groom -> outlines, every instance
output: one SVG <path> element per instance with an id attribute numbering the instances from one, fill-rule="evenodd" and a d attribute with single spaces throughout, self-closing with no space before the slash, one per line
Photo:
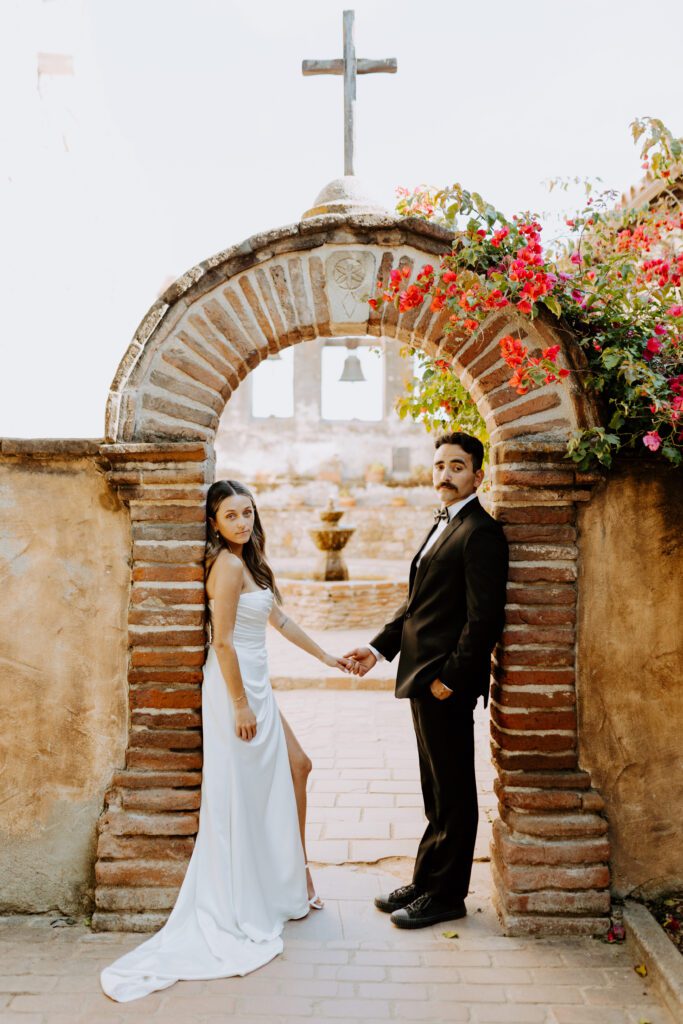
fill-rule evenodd
<path id="1" fill-rule="evenodd" d="M 410 565 L 409 598 L 368 645 L 349 652 L 357 674 L 364 675 L 380 659 L 392 660 L 399 653 L 395 697 L 410 699 L 418 750 L 422 793 L 428 825 L 419 845 L 412 882 L 374 900 L 399 928 L 417 928 L 465 916 L 478 819 L 474 755 L 473 710 L 480 695 L 488 702 L 491 652 L 503 629 L 509 549 L 501 526 L 481 506 L 475 493 L 482 481 L 483 446 L 478 439 L 460 431 L 439 436 L 434 443 L 433 482 L 442 506 L 434 512 L 435 522 Z"/>

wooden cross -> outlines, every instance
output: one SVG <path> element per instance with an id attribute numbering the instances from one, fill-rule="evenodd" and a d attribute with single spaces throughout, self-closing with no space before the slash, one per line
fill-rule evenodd
<path id="1" fill-rule="evenodd" d="M 346 9 L 343 13 L 343 58 L 330 60 L 304 60 L 302 64 L 302 72 L 304 76 L 327 74 L 344 75 L 344 175 L 354 175 L 355 122 L 356 76 L 360 74 L 381 73 L 397 73 L 397 60 L 393 58 L 378 60 L 360 59 L 356 58 L 354 37 L 354 23 L 355 11 Z"/>

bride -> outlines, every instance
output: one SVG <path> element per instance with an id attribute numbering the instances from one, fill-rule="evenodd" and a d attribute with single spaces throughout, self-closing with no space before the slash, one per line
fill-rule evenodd
<path id="1" fill-rule="evenodd" d="M 165 925 L 157 933 L 101 971 L 102 990 L 115 1001 L 125 1002 L 168 987 L 180 979 L 202 980 L 249 973 L 283 951 L 281 934 L 285 921 L 305 917 L 311 908 L 323 907 L 312 886 L 305 855 L 306 779 L 311 764 L 277 707 L 270 684 L 265 639 L 266 621 L 286 638 L 327 665 L 347 670 L 351 663 L 326 653 L 282 611 L 280 594 L 265 556 L 265 536 L 253 497 L 245 485 L 233 480 L 215 481 L 207 493 L 207 535 L 205 577 L 212 640 L 204 666 L 202 695 L 203 765 L 199 827 L 191 859 L 173 909 Z"/>

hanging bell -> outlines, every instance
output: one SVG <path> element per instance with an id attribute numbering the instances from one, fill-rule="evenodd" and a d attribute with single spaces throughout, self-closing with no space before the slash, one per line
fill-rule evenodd
<path id="1" fill-rule="evenodd" d="M 341 375 L 339 379 L 340 382 L 365 382 L 366 378 L 364 377 L 361 364 L 359 357 L 352 352 L 349 352 L 346 357 Z"/>

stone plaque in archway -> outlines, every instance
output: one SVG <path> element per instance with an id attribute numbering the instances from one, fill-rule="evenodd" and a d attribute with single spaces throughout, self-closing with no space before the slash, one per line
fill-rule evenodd
<path id="1" fill-rule="evenodd" d="M 338 324 L 363 323 L 367 321 L 369 310 L 366 300 L 373 290 L 376 268 L 376 260 L 373 252 L 358 250 L 342 250 L 331 253 L 325 263 L 326 283 L 332 322 Z"/>

